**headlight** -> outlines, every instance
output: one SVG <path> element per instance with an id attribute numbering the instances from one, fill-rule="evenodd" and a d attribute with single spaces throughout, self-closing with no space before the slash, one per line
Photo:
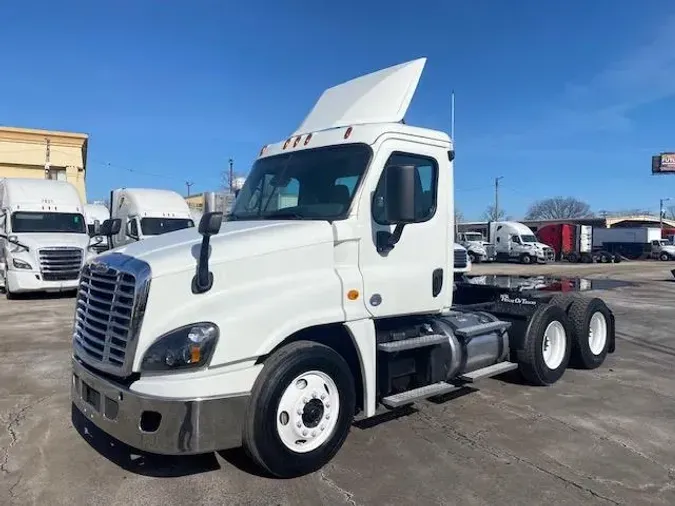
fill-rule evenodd
<path id="1" fill-rule="evenodd" d="M 143 357 L 141 369 L 145 371 L 161 371 L 181 369 L 190 369 L 202 367 L 209 362 L 216 345 L 219 334 L 219 329 L 214 323 L 204 322 L 190 325 L 174 330 L 164 335 L 151 345 Z"/>
<path id="2" fill-rule="evenodd" d="M 32 270 L 32 266 L 28 263 L 24 261 L 17 259 L 14 258 L 12 261 L 14 268 L 19 269 L 23 269 Z"/>

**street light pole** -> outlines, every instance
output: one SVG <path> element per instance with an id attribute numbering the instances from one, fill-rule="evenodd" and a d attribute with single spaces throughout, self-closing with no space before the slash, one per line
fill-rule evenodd
<path id="1" fill-rule="evenodd" d="M 663 206 L 664 202 L 670 201 L 672 199 L 668 198 L 662 198 L 661 200 L 660 198 L 659 213 L 659 218 L 660 228 L 662 231 L 663 227 L 663 218 L 664 210 Z"/>
<path id="2" fill-rule="evenodd" d="M 502 177 L 504 176 L 500 176 L 495 178 L 495 194 L 494 215 L 494 221 L 498 221 L 499 219 L 499 181 L 504 178 Z"/>

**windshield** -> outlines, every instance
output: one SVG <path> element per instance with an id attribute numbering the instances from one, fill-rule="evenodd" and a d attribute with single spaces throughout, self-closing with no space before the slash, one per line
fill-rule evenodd
<path id="1" fill-rule="evenodd" d="M 482 234 L 478 233 L 466 233 L 465 236 L 465 240 L 468 241 L 482 241 L 483 239 Z"/>
<path id="2" fill-rule="evenodd" d="M 346 216 L 357 188 L 370 160 L 371 150 L 369 146 L 362 144 L 341 145 L 300 151 L 263 158 L 256 161 L 235 203 L 230 219 L 256 220 L 261 219 L 288 219 L 327 220 L 340 219 Z"/>
<path id="3" fill-rule="evenodd" d="M 537 241 L 534 235 L 521 235 L 521 241 L 524 243 L 536 243 Z"/>
<path id="4" fill-rule="evenodd" d="M 669 240 L 660 240 L 660 245 L 666 246 L 671 244 L 667 241 Z"/>
<path id="5" fill-rule="evenodd" d="M 143 236 L 148 236 L 159 235 L 187 228 L 194 227 L 194 223 L 192 219 L 172 218 L 141 218 L 141 228 Z"/>
<path id="6" fill-rule="evenodd" d="M 87 233 L 83 215 L 78 213 L 33 212 L 16 212 L 12 214 L 11 223 L 13 233 Z"/>

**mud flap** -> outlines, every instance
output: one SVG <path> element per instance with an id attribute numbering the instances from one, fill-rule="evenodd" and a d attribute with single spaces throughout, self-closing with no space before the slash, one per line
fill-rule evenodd
<path id="1" fill-rule="evenodd" d="M 610 340 L 608 349 L 608 353 L 614 353 L 616 348 L 615 341 L 616 336 L 615 325 L 615 317 L 613 312 L 610 312 L 611 316 L 611 334 L 609 337 Z"/>

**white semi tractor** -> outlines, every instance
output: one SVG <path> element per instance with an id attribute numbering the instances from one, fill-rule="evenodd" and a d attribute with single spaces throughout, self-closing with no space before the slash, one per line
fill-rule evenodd
<path id="1" fill-rule="evenodd" d="M 524 264 L 552 262 L 555 258 L 555 253 L 552 247 L 538 241 L 531 229 L 522 223 L 510 221 L 495 221 L 488 224 L 489 240 L 494 246 L 496 261 L 511 261 L 516 260 Z"/>
<path id="2" fill-rule="evenodd" d="M 120 219 L 121 223 L 119 232 L 112 237 L 112 248 L 148 238 L 195 226 L 189 206 L 183 197 L 174 191 L 161 189 L 137 188 L 121 188 L 112 191 L 110 199 L 111 205 L 110 219 Z"/>
<path id="3" fill-rule="evenodd" d="M 299 128 L 289 138 L 263 147 L 226 222 L 218 212 L 205 213 L 197 227 L 126 245 L 93 259 L 84 268 L 73 338 L 71 399 L 86 421 L 133 447 L 160 454 L 195 454 L 241 446 L 257 464 L 274 476 L 297 476 L 319 469 L 338 453 L 354 420 L 458 390 L 480 379 L 517 369 L 532 385 L 551 385 L 560 379 L 571 360 L 586 368 L 598 368 L 615 346 L 615 316 L 601 299 L 559 295 L 503 297 L 497 289 L 454 284 L 454 239 L 453 142 L 446 133 L 407 125 L 403 121 L 426 61 L 422 58 L 361 77 L 325 91 Z"/>
<path id="4" fill-rule="evenodd" d="M 74 290 L 78 287 L 79 273 L 86 259 L 95 253 L 89 248 L 90 242 L 84 214 L 84 206 L 75 187 L 70 183 L 63 181 L 20 178 L 7 178 L 0 181 L 0 278 L 3 282 L 6 297 L 11 298 L 17 294 L 29 292 L 54 292 Z"/>
<path id="5" fill-rule="evenodd" d="M 495 260 L 495 249 L 494 245 L 485 240 L 481 232 L 471 231 L 459 233 L 457 237 L 458 243 L 467 249 L 471 263 L 487 262 Z"/>

